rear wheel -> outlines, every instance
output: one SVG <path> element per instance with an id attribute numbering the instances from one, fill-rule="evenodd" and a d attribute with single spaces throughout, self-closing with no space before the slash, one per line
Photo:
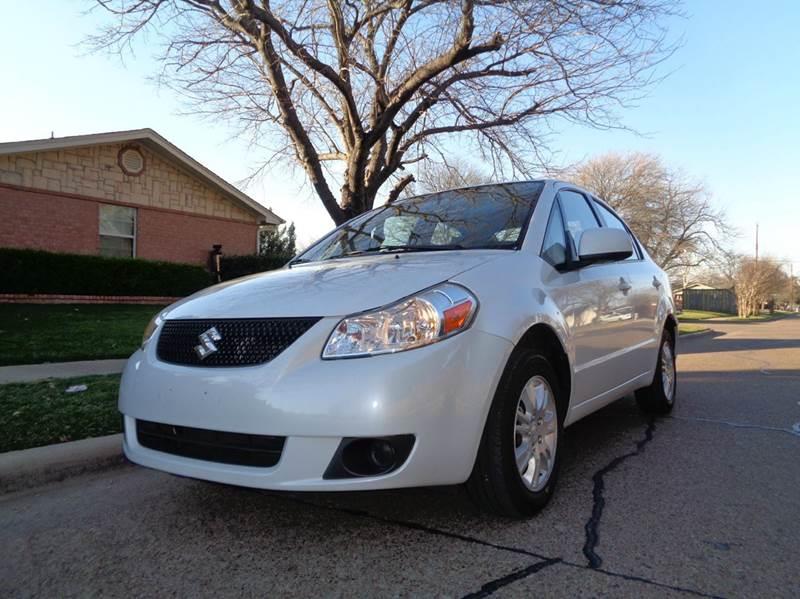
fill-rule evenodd
<path id="1" fill-rule="evenodd" d="M 636 399 L 641 409 L 649 413 L 664 414 L 668 413 L 673 409 L 675 400 L 677 381 L 675 358 L 675 346 L 673 337 L 670 331 L 665 328 L 661 341 L 656 369 L 652 383 L 647 387 L 636 391 Z"/>
<path id="2" fill-rule="evenodd" d="M 505 516 L 522 517 L 534 514 L 546 505 L 553 493 L 557 477 L 560 457 L 559 447 L 562 434 L 562 422 L 560 390 L 554 369 L 546 357 L 528 349 L 513 354 L 499 386 L 488 416 L 475 465 L 467 485 L 473 499 L 484 509 Z"/>

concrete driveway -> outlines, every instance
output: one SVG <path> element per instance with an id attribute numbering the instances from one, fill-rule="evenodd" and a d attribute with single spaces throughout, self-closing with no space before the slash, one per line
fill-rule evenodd
<path id="1" fill-rule="evenodd" d="M 466 596 L 663 597 L 667 596 L 800 597 L 800 356 L 800 318 L 789 318 L 769 323 L 716 325 L 717 333 L 680 341 L 678 404 L 672 416 L 648 421 L 628 397 L 571 427 L 559 491 L 551 505 L 538 517 L 522 522 L 491 518 L 477 512 L 459 488 L 435 488 L 363 494 L 278 494 L 192 481 L 130 466 L 0 498 L 0 596 L 169 596 Z"/>

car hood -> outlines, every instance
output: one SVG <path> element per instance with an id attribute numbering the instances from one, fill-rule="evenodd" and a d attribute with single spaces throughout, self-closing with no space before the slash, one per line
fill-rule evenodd
<path id="1" fill-rule="evenodd" d="M 168 319 L 333 316 L 341 316 L 382 306 L 448 279 L 506 254 L 512 250 L 462 250 L 368 256 L 296 265 L 292 267 L 245 277 L 217 285 L 199 292 L 170 307 L 167 315 Z"/>

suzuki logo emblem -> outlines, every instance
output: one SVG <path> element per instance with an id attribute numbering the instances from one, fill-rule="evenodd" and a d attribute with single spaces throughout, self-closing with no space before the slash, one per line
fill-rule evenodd
<path id="1" fill-rule="evenodd" d="M 210 328 L 198 336 L 200 344 L 194 347 L 196 353 L 201 360 L 218 351 L 218 349 L 215 343 L 221 340 L 223 338 L 215 327 Z"/>

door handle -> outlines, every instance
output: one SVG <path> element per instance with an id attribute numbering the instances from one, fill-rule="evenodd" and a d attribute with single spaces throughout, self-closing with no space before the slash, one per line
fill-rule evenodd
<path id="1" fill-rule="evenodd" d="M 631 284 L 626 281 L 623 277 L 620 277 L 619 282 L 618 289 L 624 293 L 622 294 L 627 294 L 627 292 L 631 290 Z"/>
<path id="2" fill-rule="evenodd" d="M 659 289 L 661 287 L 661 283 L 657 278 L 655 275 L 653 276 L 652 285 L 657 289 Z"/>

